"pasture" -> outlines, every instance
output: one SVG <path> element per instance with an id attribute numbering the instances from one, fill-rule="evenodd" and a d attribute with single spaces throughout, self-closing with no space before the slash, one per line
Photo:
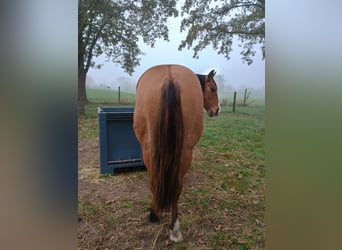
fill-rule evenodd
<path id="1" fill-rule="evenodd" d="M 205 114 L 204 128 L 202 136 L 194 151 L 194 157 L 190 170 L 185 177 L 185 181 L 179 204 L 180 220 L 184 241 L 180 243 L 173 243 L 169 241 L 167 229 L 169 221 L 169 214 L 161 214 L 161 221 L 156 224 L 149 223 L 147 219 L 151 196 L 149 191 L 147 173 L 144 168 L 126 169 L 116 172 L 115 176 L 99 174 L 99 156 L 97 107 L 101 101 L 105 105 L 117 105 L 110 102 L 111 98 L 105 96 L 97 90 L 95 99 L 95 92 L 89 91 L 88 98 L 99 103 L 89 103 L 86 108 L 86 116 L 79 116 L 79 170 L 78 179 L 79 183 L 78 206 L 79 227 L 78 232 L 78 249 L 265 249 L 265 224 L 264 220 L 265 204 L 265 132 L 264 119 L 265 107 L 261 105 L 236 108 L 236 112 L 232 113 L 230 106 L 224 106 L 219 117 L 210 118 Z M 129 93 L 125 104 L 133 106 L 134 95 Z"/>

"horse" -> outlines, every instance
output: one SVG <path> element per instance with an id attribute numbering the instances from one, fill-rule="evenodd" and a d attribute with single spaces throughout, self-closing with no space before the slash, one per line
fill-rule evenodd
<path id="1" fill-rule="evenodd" d="M 220 106 L 217 93 L 217 86 L 214 79 L 216 73 L 213 69 L 208 75 L 197 75 L 187 67 L 174 64 L 169 65 L 158 65 L 150 68 L 143 73 L 137 82 L 136 91 L 136 97 L 133 120 L 133 128 L 142 149 L 143 159 L 149 175 L 149 185 L 152 196 L 152 202 L 148 218 L 150 222 L 159 222 L 159 211 L 171 211 L 171 219 L 169 227 L 171 241 L 178 242 L 183 241 L 178 216 L 178 202 L 182 189 L 184 176 L 191 164 L 193 148 L 199 140 L 203 129 L 203 106 L 209 117 L 216 116 L 220 113 Z"/>

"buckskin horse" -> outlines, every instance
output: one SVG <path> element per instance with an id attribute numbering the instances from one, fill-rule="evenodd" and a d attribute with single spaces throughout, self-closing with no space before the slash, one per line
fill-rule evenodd
<path id="1" fill-rule="evenodd" d="M 152 195 L 152 202 L 149 217 L 149 222 L 155 222 L 159 220 L 159 210 L 169 211 L 171 207 L 170 240 L 176 242 L 183 241 L 178 218 L 178 200 L 182 190 L 183 179 L 191 164 L 193 148 L 199 140 L 203 129 L 203 106 L 210 117 L 219 115 L 220 108 L 217 93 L 217 86 L 214 79 L 215 71 L 213 70 L 207 75 L 197 75 L 187 68 L 180 65 L 158 65 L 149 69 L 142 74 L 138 81 L 136 89 L 136 99 L 134 111 L 133 125 L 136 136 L 142 148 L 143 158 L 148 171 L 150 188 Z"/>

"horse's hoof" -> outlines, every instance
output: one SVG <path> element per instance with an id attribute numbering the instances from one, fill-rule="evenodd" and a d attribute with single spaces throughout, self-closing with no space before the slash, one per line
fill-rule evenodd
<path id="1" fill-rule="evenodd" d="M 158 222 L 159 221 L 159 217 L 155 215 L 151 210 L 148 218 L 149 222 L 153 222 L 151 223 Z"/>
<path id="2" fill-rule="evenodd" d="M 170 240 L 177 243 L 178 242 L 184 241 L 183 240 L 183 239 L 182 235 L 180 231 L 180 224 L 178 219 L 177 219 L 172 229 L 170 229 Z"/>

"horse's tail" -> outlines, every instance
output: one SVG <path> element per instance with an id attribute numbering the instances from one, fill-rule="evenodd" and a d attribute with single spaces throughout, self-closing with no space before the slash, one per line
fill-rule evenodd
<path id="1" fill-rule="evenodd" d="M 173 203 L 177 201 L 182 188 L 179 177 L 180 171 L 181 155 L 183 143 L 183 123 L 181 103 L 179 87 L 175 83 L 173 80 L 170 79 L 163 84 L 160 103 L 160 113 L 158 116 L 158 123 L 154 144 L 153 166 L 151 184 L 154 197 L 158 209 L 164 209 L 168 210 Z"/>

